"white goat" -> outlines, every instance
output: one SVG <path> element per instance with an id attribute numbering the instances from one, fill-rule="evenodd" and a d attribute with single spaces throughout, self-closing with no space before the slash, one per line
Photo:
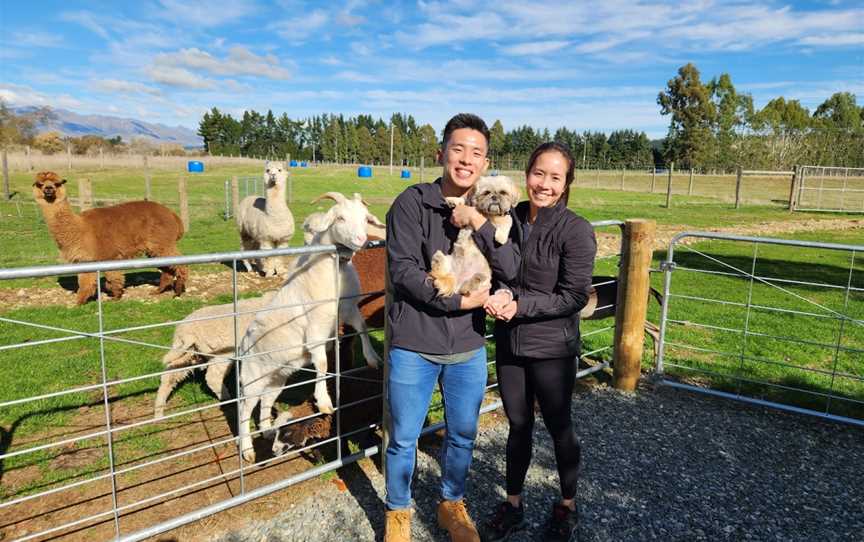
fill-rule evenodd
<path id="1" fill-rule="evenodd" d="M 264 177 L 266 188 L 265 197 L 248 196 L 239 203 L 236 217 L 241 239 L 241 250 L 255 250 L 287 247 L 294 233 L 295 227 L 293 215 L 287 206 L 285 196 L 288 172 L 282 162 L 266 162 Z M 257 267 L 267 276 L 286 273 L 287 269 L 280 258 L 270 258 L 256 262 Z M 245 260 L 244 265 L 247 271 L 252 270 Z"/>
<path id="2" fill-rule="evenodd" d="M 340 275 L 337 281 L 332 254 L 316 253 L 302 256 L 281 288 L 268 306 L 269 310 L 258 315 L 248 327 L 240 343 L 241 363 L 239 373 L 245 396 L 240 402 L 239 435 L 244 459 L 252 463 L 255 454 L 250 433 L 250 425 L 253 409 L 259 404 L 259 430 L 265 431 L 271 428 L 272 408 L 287 378 L 309 362 L 317 372 L 314 395 L 319 410 L 328 414 L 334 411 L 324 378 L 327 368 L 326 347 L 338 325 L 339 305 L 335 300 L 349 292 L 360 292 L 356 271 L 340 261 Z M 335 244 L 353 252 L 362 248 L 367 241 L 366 228 L 371 216 L 358 193 L 351 200 L 339 193 L 329 192 L 320 197 L 332 199 L 337 203 L 325 213 L 326 228 L 314 235 L 313 244 Z M 354 321 L 345 320 L 363 336 L 366 330 L 365 322 L 358 311 L 351 311 Z M 370 366 L 376 366 L 381 362 L 373 349 L 364 342 L 363 354 Z"/>

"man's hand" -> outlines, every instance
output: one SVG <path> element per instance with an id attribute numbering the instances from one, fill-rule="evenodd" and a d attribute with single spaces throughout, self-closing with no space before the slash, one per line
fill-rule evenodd
<path id="1" fill-rule="evenodd" d="M 460 228 L 471 226 L 472 229 L 476 231 L 486 222 L 486 218 L 484 217 L 473 207 L 465 205 L 458 205 L 453 208 L 450 220 L 453 225 Z"/>
<path id="2" fill-rule="evenodd" d="M 460 302 L 460 309 L 465 310 L 476 309 L 474 308 L 482 307 L 489 297 L 489 290 L 478 290 L 462 296 Z"/>

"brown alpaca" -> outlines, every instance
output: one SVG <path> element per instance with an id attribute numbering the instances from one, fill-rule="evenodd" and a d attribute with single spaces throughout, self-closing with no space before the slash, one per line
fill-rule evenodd
<path id="1" fill-rule="evenodd" d="M 70 263 L 134 258 L 142 252 L 149 257 L 172 256 L 180 255 L 176 245 L 184 232 L 182 223 L 177 215 L 162 205 L 147 201 L 135 201 L 109 207 L 87 210 L 78 215 L 73 212 L 68 201 L 65 183 L 55 172 L 45 171 L 37 174 L 33 187 L 33 193 L 64 260 Z M 160 284 L 156 293 L 161 293 L 173 287 L 176 296 L 183 293 L 188 272 L 185 266 L 161 267 Z M 84 304 L 97 293 L 96 273 L 84 273 L 78 275 L 77 304 Z M 107 291 L 118 299 L 123 294 L 125 277 L 121 271 L 105 272 Z"/>

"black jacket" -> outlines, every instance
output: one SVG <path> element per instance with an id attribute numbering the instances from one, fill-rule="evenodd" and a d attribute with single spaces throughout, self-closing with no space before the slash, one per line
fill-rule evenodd
<path id="1" fill-rule="evenodd" d="M 459 230 L 449 222 L 451 211 L 443 198 L 440 178 L 436 182 L 413 185 L 405 190 L 397 197 L 386 216 L 387 233 L 386 246 L 390 280 L 395 295 L 387 315 L 390 332 L 390 345 L 412 351 L 433 354 L 447 354 L 467 352 L 483 347 L 485 342 L 485 314 L 482 309 L 460 310 L 461 296 L 456 294 L 448 298 L 441 298 L 428 277 L 433 254 L 438 250 L 450 255 Z"/>
<path id="2" fill-rule="evenodd" d="M 488 222 L 474 234 L 475 241 L 490 261 L 494 277 L 501 286 L 509 288 L 514 294 L 518 307 L 516 315 L 510 322 L 496 321 L 495 334 L 497 344 L 513 354 L 531 358 L 558 358 L 578 355 L 579 351 L 579 312 L 587 303 L 590 290 L 596 246 L 593 228 L 587 220 L 578 216 L 561 203 L 553 207 L 540 209 L 528 239 L 522 239 L 522 225 L 528 220 L 529 202 L 521 202 L 512 213 L 514 223 L 510 233 L 510 242 L 500 247 L 494 241 L 494 227 Z"/>

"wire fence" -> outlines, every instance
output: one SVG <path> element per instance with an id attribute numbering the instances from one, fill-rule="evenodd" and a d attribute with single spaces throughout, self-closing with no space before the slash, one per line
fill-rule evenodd
<path id="1" fill-rule="evenodd" d="M 795 210 L 858 213 L 864 213 L 864 168 L 829 167 L 815 166 L 799 166 L 796 194 Z"/>
<path id="2" fill-rule="evenodd" d="M 660 349 L 656 370 L 664 384 L 862 425 L 864 421 L 864 245 L 836 244 L 686 231 L 673 237 L 663 267 L 665 275 L 664 300 L 662 309 Z M 681 243 L 685 239 L 705 241 L 696 245 Z"/>
<path id="3" fill-rule="evenodd" d="M 3 429 L 0 451 L 0 524 L 7 535 L 22 541 L 73 534 L 92 539 L 141 540 L 379 453 L 377 433 L 381 427 L 382 381 L 380 371 L 352 364 L 357 348 L 347 349 L 340 341 L 357 334 L 334 331 L 325 341 L 332 353 L 326 373 L 305 367 L 275 390 L 291 414 L 269 429 L 264 425 L 254 430 L 255 462 L 243 461 L 237 436 L 238 407 L 265 394 L 249 394 L 238 378 L 229 376 L 236 360 L 250 364 L 254 358 L 236 349 L 247 323 L 258 313 L 296 310 L 291 304 L 262 304 L 250 310 L 244 303 L 256 299 L 238 269 L 238 260 L 261 257 L 328 257 L 336 274 L 342 265 L 335 246 L 308 247 L 0 270 L 0 280 L 62 276 L 87 272 L 136 271 L 151 267 L 223 263 L 230 267 L 223 280 L 230 281 L 227 304 L 218 314 L 185 319 L 196 304 L 182 297 L 171 303 L 108 302 L 100 292 L 94 304 L 67 310 L 25 308 L 0 313 L 0 417 Z M 165 368 L 161 357 L 177 347 L 171 336 L 178 324 L 201 325 L 213 330 L 220 321 L 232 329 L 229 354 L 212 352 L 199 345 L 181 349 L 196 359 L 189 367 Z M 228 396 L 203 392 L 203 384 L 181 386 L 162 417 L 154 416 L 152 397 L 157 383 L 192 368 L 199 374 L 228 374 Z M 609 367 L 614 327 L 598 320 L 583 327 L 587 348 L 578 368 L 580 377 Z M 323 381 L 329 386 L 335 412 L 328 416 L 311 408 L 309 385 Z M 436 391 L 424 434 L 442 428 L 443 405 Z M 483 413 L 500 407 L 491 361 Z M 275 457 L 271 451 L 273 440 L 310 433 Z M 617 276 L 617 254 L 598 260 L 598 268 Z M 595 222 L 595 228 L 619 230 L 621 221 Z M 307 302 L 304 308 L 340 302 L 335 297 Z M 369 329 L 380 352 L 382 329 Z M 384 293 L 364 290 L 360 297 Z M 314 433 L 326 421 L 324 432 Z M 283 345 L 286 351 L 299 345 Z"/>

